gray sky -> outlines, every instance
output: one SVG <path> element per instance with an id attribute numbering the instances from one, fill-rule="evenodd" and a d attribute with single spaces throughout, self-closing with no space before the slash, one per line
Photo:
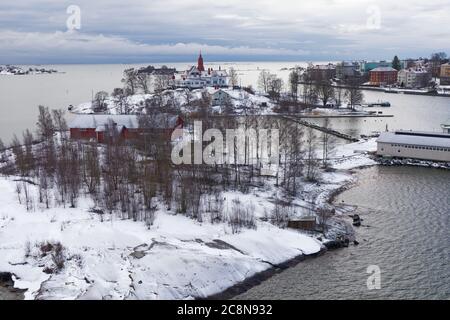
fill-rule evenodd
<path id="1" fill-rule="evenodd" d="M 436 51 L 444 51 L 450 54 L 450 0 L 396 0 L 317 0 L 313 1 L 295 0 L 225 0 L 215 1 L 193 0 L 38 0 L 2 0 L 0 4 L 0 64 L 13 63 L 65 63 L 156 62 L 191 61 L 201 49 L 209 61 L 232 60 L 291 60 L 390 59 L 396 53 L 401 58 L 427 56 Z M 69 31 L 66 23 L 71 15 L 66 12 L 69 5 L 77 5 L 81 10 L 81 28 Z"/>

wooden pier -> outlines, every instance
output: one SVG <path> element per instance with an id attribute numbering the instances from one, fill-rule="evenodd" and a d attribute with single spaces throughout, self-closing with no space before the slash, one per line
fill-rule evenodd
<path id="1" fill-rule="evenodd" d="M 359 141 L 359 139 L 332 129 L 323 127 L 301 119 L 301 118 L 293 116 L 281 116 L 280 114 L 280 118 L 298 123 L 304 126 L 309 127 L 314 129 L 343 139 L 351 142 L 355 142 Z"/>

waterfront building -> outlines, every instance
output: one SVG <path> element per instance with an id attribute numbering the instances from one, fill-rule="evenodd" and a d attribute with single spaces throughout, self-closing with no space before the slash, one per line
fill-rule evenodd
<path id="1" fill-rule="evenodd" d="M 361 68 L 362 72 L 367 73 L 376 68 L 383 67 L 392 67 L 392 62 L 382 61 L 372 61 L 370 62 L 365 61 L 361 62 Z"/>
<path id="2" fill-rule="evenodd" d="M 374 86 L 391 85 L 396 83 L 397 82 L 397 78 L 398 72 L 397 70 L 391 67 L 379 67 L 374 69 L 369 72 L 370 84 Z"/>
<path id="3" fill-rule="evenodd" d="M 307 69 L 307 72 L 311 80 L 316 81 L 321 81 L 328 80 L 332 79 L 336 77 L 336 65 L 329 63 L 330 64 L 322 65 L 314 65 L 310 64 Z"/>
<path id="4" fill-rule="evenodd" d="M 350 79 L 356 77 L 360 75 L 360 65 L 356 62 L 352 62 L 345 61 L 338 63 L 336 66 L 336 78 L 343 80 Z"/>
<path id="5" fill-rule="evenodd" d="M 405 59 L 400 61 L 402 62 L 401 63 L 402 69 L 406 69 L 415 68 L 420 66 L 420 62 L 418 60 L 412 59 Z"/>
<path id="6" fill-rule="evenodd" d="M 450 85 L 450 63 L 447 63 L 440 66 L 440 84 L 443 85 Z"/>
<path id="7" fill-rule="evenodd" d="M 393 132 L 387 132 L 381 133 L 380 137 L 377 140 L 377 154 L 384 157 L 408 158 L 437 161 L 441 161 L 450 162 L 450 134 L 430 132 L 412 131 L 397 131 Z"/>
<path id="8" fill-rule="evenodd" d="M 431 73 L 425 69 L 421 68 L 411 68 L 407 69 L 403 69 L 398 72 L 397 78 L 397 82 L 400 87 L 409 88 L 414 88 L 414 89 L 427 87 L 432 78 Z"/>
<path id="9" fill-rule="evenodd" d="M 212 68 L 205 69 L 203 57 L 202 57 L 201 52 L 198 58 L 197 66 L 193 66 L 189 69 L 185 71 L 179 73 L 175 73 L 173 79 L 174 86 L 178 88 L 201 89 L 199 88 L 214 87 L 219 88 L 224 87 L 228 87 L 228 76 L 227 72 L 219 67 L 219 70 L 215 70 Z"/>
<path id="10" fill-rule="evenodd" d="M 259 107 L 263 108 L 267 107 L 270 103 L 270 99 L 267 97 L 253 94 L 241 89 L 225 88 L 221 88 L 211 93 L 211 107 L 223 107 L 232 106 L 237 109 L 248 107 Z"/>

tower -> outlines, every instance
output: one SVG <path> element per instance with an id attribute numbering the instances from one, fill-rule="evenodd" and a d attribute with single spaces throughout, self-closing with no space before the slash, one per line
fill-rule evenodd
<path id="1" fill-rule="evenodd" d="M 198 62 L 197 69 L 201 72 L 205 71 L 203 59 L 201 52 L 200 53 L 200 54 L 198 58 Z"/>

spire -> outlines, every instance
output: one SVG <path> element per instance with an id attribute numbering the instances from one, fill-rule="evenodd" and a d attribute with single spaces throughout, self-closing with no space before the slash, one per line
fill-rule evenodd
<path id="1" fill-rule="evenodd" d="M 198 58 L 198 62 L 197 69 L 201 72 L 205 71 L 203 59 L 201 52 L 201 50 Z"/>

